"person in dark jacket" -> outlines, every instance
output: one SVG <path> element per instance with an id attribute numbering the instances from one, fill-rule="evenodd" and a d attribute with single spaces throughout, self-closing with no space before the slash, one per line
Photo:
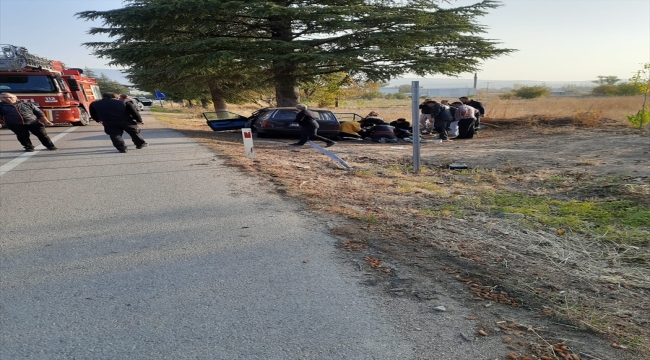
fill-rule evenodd
<path id="1" fill-rule="evenodd" d="M 448 124 L 447 129 L 448 136 L 455 137 L 458 135 L 458 122 L 455 118 L 455 111 L 457 110 L 457 106 L 463 103 L 459 102 L 455 102 L 450 104 L 447 100 L 442 100 L 441 103 L 442 104 L 449 106 L 449 109 L 452 117 L 452 121 Z"/>
<path id="2" fill-rule="evenodd" d="M 439 134 L 439 138 L 444 141 L 451 141 L 448 137 L 448 129 L 452 121 L 454 120 L 449 106 L 435 101 L 431 113 L 432 117 L 434 121 L 434 127 L 435 131 Z"/>
<path id="3" fill-rule="evenodd" d="M 140 134 L 140 130 L 136 123 L 144 124 L 142 119 L 132 102 L 121 102 L 116 93 L 109 92 L 102 94 L 102 99 L 93 102 L 90 106 L 90 116 L 96 121 L 103 124 L 105 133 L 109 135 L 113 144 L 118 151 L 122 153 L 126 153 L 128 149 L 122 137 L 123 133 L 127 131 L 138 150 L 149 145 Z"/>
<path id="4" fill-rule="evenodd" d="M 428 127 L 431 125 L 427 123 L 430 122 L 432 118 L 431 112 L 434 104 L 432 99 L 425 99 L 424 102 L 419 105 L 419 108 L 421 112 L 420 119 L 420 132 L 423 134 L 428 134 L 429 132 Z"/>
<path id="5" fill-rule="evenodd" d="M 480 119 L 484 116 L 485 112 L 484 106 L 483 106 L 482 102 L 477 101 L 472 99 L 470 99 L 467 97 L 460 97 L 459 100 L 464 104 L 472 107 L 477 110 L 478 110 L 478 115 L 476 115 L 476 119 L 474 123 L 475 134 L 476 133 L 477 133 L 479 129 L 480 125 Z"/>
<path id="6" fill-rule="evenodd" d="M 407 131 L 412 131 L 412 128 L 410 122 L 405 119 L 407 118 L 399 118 L 394 121 L 390 122 L 389 126 L 390 125 L 396 128 L 397 129 L 401 129 Z"/>
<path id="7" fill-rule="evenodd" d="M 386 125 L 388 124 L 384 119 L 380 117 L 378 112 L 374 111 L 371 111 L 366 117 L 360 120 L 360 124 L 362 128 L 368 128 L 377 125 Z"/>
<path id="8" fill-rule="evenodd" d="M 37 137 L 46 148 L 50 150 L 56 150 L 58 149 L 53 143 L 46 132 L 44 124 L 51 127 L 54 124 L 48 120 L 43 112 L 35 105 L 31 103 L 18 102 L 15 94 L 4 92 L 0 94 L 0 117 L 3 121 L 3 126 L 14 132 L 18 140 L 23 146 L 26 152 L 34 152 L 34 147 L 30 138 L 30 132 Z"/>
<path id="9" fill-rule="evenodd" d="M 401 139 L 404 139 L 412 136 L 412 128 L 410 122 L 409 122 L 404 118 L 398 118 L 398 119 L 392 122 L 391 121 L 389 125 L 394 127 L 394 131 L 396 136 Z"/>
<path id="10" fill-rule="evenodd" d="M 335 142 L 327 138 L 317 135 L 317 132 L 319 125 L 316 120 L 319 116 L 316 112 L 310 111 L 306 105 L 302 104 L 297 104 L 296 109 L 300 111 L 297 113 L 295 121 L 298 123 L 301 129 L 301 139 L 297 143 L 289 144 L 293 146 L 303 146 L 308 140 L 320 140 L 326 143 L 326 147 L 329 147 L 335 144 Z"/>

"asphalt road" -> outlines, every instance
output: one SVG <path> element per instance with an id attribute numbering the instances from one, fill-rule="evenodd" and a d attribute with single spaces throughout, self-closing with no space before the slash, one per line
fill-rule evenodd
<path id="1" fill-rule="evenodd" d="M 265 190 L 265 185 L 224 165 L 215 153 L 145 115 L 143 135 L 151 146 L 137 151 L 129 140 L 130 150 L 125 155 L 116 152 L 101 125 L 47 128 L 60 150 L 25 153 L 11 131 L 0 129 L 0 317 L 0 359 L 407 359 L 415 357 L 413 343 L 404 337 L 381 305 L 362 289 L 336 251 L 335 240 L 324 233 L 323 227 L 298 205 Z"/>

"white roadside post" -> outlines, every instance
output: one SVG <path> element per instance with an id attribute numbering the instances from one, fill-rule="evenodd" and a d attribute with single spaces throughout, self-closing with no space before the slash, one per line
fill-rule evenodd
<path id="1" fill-rule="evenodd" d="M 251 128 L 242 128 L 243 142 L 245 150 L 245 156 L 253 160 L 255 159 L 255 156 L 252 137 Z"/>
<path id="2" fill-rule="evenodd" d="M 419 109 L 419 81 L 412 81 L 411 91 L 412 97 L 412 112 L 413 146 L 413 167 L 415 173 L 420 172 L 420 132 Z"/>

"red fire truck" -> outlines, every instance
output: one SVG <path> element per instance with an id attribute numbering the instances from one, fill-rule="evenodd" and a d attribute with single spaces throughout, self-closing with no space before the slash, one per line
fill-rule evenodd
<path id="1" fill-rule="evenodd" d="M 89 105 L 97 99 L 101 99 L 101 95 L 97 81 L 82 75 L 83 70 L 76 68 L 66 68 L 62 62 L 51 60 L 31 54 L 25 48 L 11 45 L 0 45 L 0 92 L 7 92 L 15 94 L 20 101 L 34 103 L 43 111 L 48 119 L 56 124 L 70 123 L 73 125 L 84 126 L 90 123 Z"/>

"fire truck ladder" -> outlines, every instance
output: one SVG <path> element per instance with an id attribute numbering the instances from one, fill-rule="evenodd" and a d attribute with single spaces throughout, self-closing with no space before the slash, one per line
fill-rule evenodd
<path id="1" fill-rule="evenodd" d="M 12 45 L 0 44 L 0 71 L 19 71 L 28 68 L 51 71 L 53 70 L 52 64 L 48 59 L 28 53 L 28 50 L 24 47 L 17 47 Z"/>

